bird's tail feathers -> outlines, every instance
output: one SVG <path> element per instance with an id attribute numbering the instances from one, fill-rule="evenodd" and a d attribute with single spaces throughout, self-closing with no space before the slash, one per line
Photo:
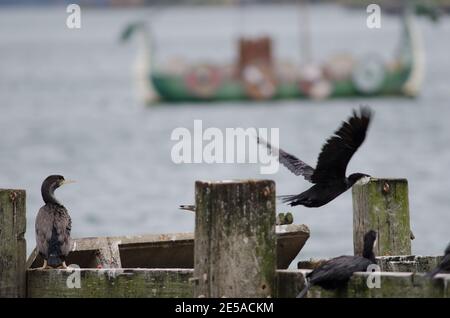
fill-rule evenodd
<path id="1" fill-rule="evenodd" d="M 281 201 L 282 203 L 292 205 L 290 206 L 295 206 L 299 204 L 300 204 L 299 201 L 301 199 L 300 195 L 279 195 L 281 196 L 277 196 L 277 199 Z"/>
<path id="2" fill-rule="evenodd" d="M 441 268 L 439 267 L 438 267 L 434 269 L 430 272 L 426 274 L 428 275 L 425 275 L 430 278 L 434 278 L 434 276 L 435 276 L 440 272 Z"/>
<path id="3" fill-rule="evenodd" d="M 181 205 L 180 204 L 179 209 L 188 211 L 193 212 L 195 212 L 196 208 L 195 205 Z"/>
<path id="4" fill-rule="evenodd" d="M 56 267 L 61 266 L 64 260 L 62 259 L 61 254 L 60 241 L 59 243 L 57 230 L 54 226 L 52 230 L 52 235 L 49 242 L 48 253 L 47 265 L 52 267 Z"/>

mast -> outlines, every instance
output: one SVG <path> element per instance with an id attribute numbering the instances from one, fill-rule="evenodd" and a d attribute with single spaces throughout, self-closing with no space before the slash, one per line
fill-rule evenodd
<path id="1" fill-rule="evenodd" d="M 300 60 L 301 64 L 308 64 L 312 62 L 311 36 L 310 35 L 310 25 L 308 4 L 305 2 L 308 0 L 299 0 L 298 10 L 299 14 L 299 28 Z"/>

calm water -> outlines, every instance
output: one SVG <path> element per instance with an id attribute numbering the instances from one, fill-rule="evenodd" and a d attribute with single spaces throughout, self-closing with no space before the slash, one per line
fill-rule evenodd
<path id="1" fill-rule="evenodd" d="M 450 19 L 446 18 L 437 26 L 421 20 L 427 56 L 427 75 L 422 95 L 417 100 L 395 99 L 357 99 L 319 102 L 297 101 L 254 104 L 189 104 L 146 108 L 135 98 L 131 66 L 136 54 L 136 45 L 119 45 L 117 37 L 125 23 L 136 18 L 151 17 L 158 44 L 157 59 L 162 62 L 168 56 L 181 55 L 191 59 L 227 60 L 233 58 L 233 40 L 238 33 L 255 34 L 258 29 L 277 36 L 276 55 L 295 60 L 298 49 L 298 11 L 288 7 L 249 8 L 241 13 L 228 9 L 195 9 L 183 8 L 159 11 L 154 15 L 148 10 L 83 10 L 81 30 L 68 30 L 65 26 L 65 8 L 37 9 L 0 8 L 0 187 L 27 189 L 28 199 L 28 250 L 34 247 L 34 216 L 41 205 L 40 186 L 44 177 L 57 172 L 79 182 L 58 190 L 57 195 L 71 211 L 74 237 L 88 236 L 193 231 L 194 216 L 177 209 L 178 204 L 193 203 L 195 179 L 261 178 L 258 165 L 174 165 L 170 158 L 172 130 L 177 127 L 193 128 L 193 119 L 202 119 L 204 127 L 279 127 L 282 147 L 313 165 L 325 138 L 361 103 L 370 104 L 377 113 L 367 140 L 350 164 L 349 171 L 362 171 L 377 177 L 408 177 L 410 189 L 411 222 L 416 239 L 413 243 L 413 254 L 440 254 L 449 240 L 450 207 L 450 125 L 449 49 Z M 319 60 L 337 51 L 350 51 L 356 54 L 375 51 L 387 58 L 394 52 L 399 30 L 398 21 L 391 17 L 383 17 L 381 30 L 368 30 L 365 26 L 365 13 L 325 6 L 310 8 L 314 53 Z M 295 222 L 309 225 L 312 235 L 300 258 L 331 256 L 352 252 L 352 203 L 349 191 L 321 209 L 293 208 Z M 279 194 L 298 193 L 310 185 L 281 168 L 274 178 Z"/>

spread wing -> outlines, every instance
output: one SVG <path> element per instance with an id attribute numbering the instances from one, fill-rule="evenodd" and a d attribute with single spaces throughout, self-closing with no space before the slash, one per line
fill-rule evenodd
<path id="1" fill-rule="evenodd" d="M 276 156 L 278 153 L 279 162 L 283 165 L 293 173 L 298 176 L 303 176 L 307 181 L 312 182 L 311 178 L 314 173 L 314 169 L 310 166 L 304 162 L 292 155 L 280 149 L 273 146 L 262 138 L 258 137 L 258 143 L 263 145 L 267 147 L 271 154 Z"/>
<path id="2" fill-rule="evenodd" d="M 371 110 L 367 107 L 361 107 L 360 112 L 353 111 L 353 116 L 349 118 L 347 122 L 343 122 L 340 128 L 330 137 L 322 148 L 315 171 L 311 178 L 313 183 L 317 183 L 326 182 L 335 179 L 340 179 L 345 178 L 347 165 L 354 154 L 361 145 L 365 139 L 367 130 L 372 116 Z"/>

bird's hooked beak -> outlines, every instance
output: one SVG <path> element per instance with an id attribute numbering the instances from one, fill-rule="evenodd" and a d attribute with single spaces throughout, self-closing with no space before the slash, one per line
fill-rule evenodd
<path id="1" fill-rule="evenodd" d="M 76 182 L 75 180 L 63 180 L 60 185 L 61 186 L 73 183 L 77 183 Z"/>

